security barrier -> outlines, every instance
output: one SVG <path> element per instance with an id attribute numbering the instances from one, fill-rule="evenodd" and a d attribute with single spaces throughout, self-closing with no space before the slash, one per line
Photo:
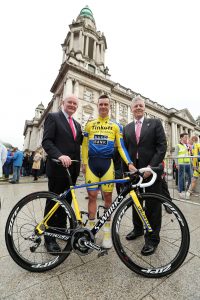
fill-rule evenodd
<path id="1" fill-rule="evenodd" d="M 192 203 L 199 204 L 200 206 L 200 178 L 199 180 L 200 174 L 200 168 L 199 166 L 194 175 L 194 168 L 192 163 L 194 158 L 200 158 L 200 156 L 191 156 L 177 157 L 173 156 L 169 157 L 169 155 L 165 160 L 165 178 L 168 184 L 169 191 L 172 198 L 177 200 L 184 201 L 189 201 Z M 177 165 L 178 158 L 189 158 L 191 163 L 186 166 L 182 164 L 177 166 Z M 191 190 L 191 187 L 195 187 L 196 188 Z M 190 169 L 190 176 L 188 174 Z M 190 179 L 191 177 L 191 182 L 190 184 Z"/>

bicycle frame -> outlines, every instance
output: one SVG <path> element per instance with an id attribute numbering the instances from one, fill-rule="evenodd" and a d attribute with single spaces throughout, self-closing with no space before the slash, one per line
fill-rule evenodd
<path id="1" fill-rule="evenodd" d="M 134 204 L 134 208 L 135 208 L 142 222 L 144 227 L 148 232 L 152 232 L 151 226 L 141 205 L 135 190 L 130 188 L 130 187 L 124 187 L 123 191 L 117 196 L 110 206 L 99 219 L 92 229 L 91 232 L 93 233 L 94 237 L 101 228 L 110 217 L 129 192 Z M 85 188 L 96 185 L 100 186 L 105 184 L 116 183 L 130 183 L 130 179 L 131 178 L 127 177 L 123 179 L 116 179 L 99 182 L 95 182 L 95 183 L 70 186 L 70 188 L 62 194 L 55 198 L 58 202 L 60 198 L 61 199 L 66 198 L 67 194 L 71 192 L 75 215 L 77 220 L 80 225 L 83 225 L 83 221 L 79 207 L 78 201 L 75 194 L 75 190 L 78 189 Z M 47 214 L 44 218 L 36 227 L 36 231 L 41 234 L 45 232 L 41 228 L 45 227 L 47 229 L 49 228 L 47 224 L 48 221 L 58 208 L 62 204 L 57 202 L 52 208 Z M 134 188 L 134 186 L 131 187 Z"/>

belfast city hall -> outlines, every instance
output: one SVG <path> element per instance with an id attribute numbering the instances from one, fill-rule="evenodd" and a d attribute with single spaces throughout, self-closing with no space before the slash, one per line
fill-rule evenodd
<path id="1" fill-rule="evenodd" d="M 106 38 L 104 34 L 96 29 L 96 26 L 92 11 L 86 6 L 81 10 L 79 15 L 69 26 L 69 31 L 62 45 L 62 63 L 56 78 L 50 90 L 53 95 L 46 109 L 41 102 L 35 109 L 35 115 L 32 120 L 26 120 L 24 128 L 24 150 L 33 151 L 41 147 L 41 143 L 43 134 L 44 121 L 46 116 L 49 112 L 55 112 L 60 109 L 62 99 L 68 95 L 75 94 L 79 99 L 79 106 L 74 117 L 83 127 L 87 121 L 97 117 L 97 99 L 102 94 L 108 94 L 111 100 L 111 108 L 110 117 L 123 125 L 132 121 L 132 115 L 130 105 L 133 98 L 138 94 L 129 88 L 127 88 L 111 80 L 108 68 L 104 63 L 107 46 Z M 168 141 L 168 155 L 172 154 L 175 146 L 178 142 L 180 133 L 187 132 L 190 136 L 195 135 L 200 136 L 200 116 L 196 121 L 187 109 L 178 110 L 174 108 L 167 108 L 143 95 L 141 95 L 145 101 L 146 107 L 146 118 L 159 118 L 163 125 Z"/>

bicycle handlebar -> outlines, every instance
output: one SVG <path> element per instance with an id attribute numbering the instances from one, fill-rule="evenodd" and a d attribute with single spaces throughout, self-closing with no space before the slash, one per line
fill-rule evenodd
<path id="1" fill-rule="evenodd" d="M 59 159 L 51 158 L 51 160 L 58 164 L 62 164 L 62 163 Z M 73 162 L 81 162 L 78 160 L 70 160 Z"/>
<path id="2" fill-rule="evenodd" d="M 143 188 L 148 187 L 154 184 L 155 181 L 157 177 L 157 175 L 155 171 L 161 171 L 160 167 L 147 167 L 139 169 L 135 172 L 129 172 L 125 174 L 129 175 L 131 175 L 129 176 L 136 174 L 134 175 L 139 175 L 139 180 L 136 184 L 132 184 L 132 186 L 133 188 L 138 187 Z M 150 181 L 148 182 L 146 182 L 142 183 L 144 179 L 143 174 L 145 172 L 149 172 L 153 175 Z"/>

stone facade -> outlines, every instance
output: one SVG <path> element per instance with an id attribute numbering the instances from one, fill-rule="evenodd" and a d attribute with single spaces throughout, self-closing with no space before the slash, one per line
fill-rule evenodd
<path id="1" fill-rule="evenodd" d="M 46 109 L 41 104 L 37 107 L 33 121 L 26 121 L 24 131 L 25 140 L 24 141 L 24 150 L 27 149 L 33 151 L 41 146 L 44 120 L 48 112 L 55 112 L 60 109 L 62 99 L 73 93 L 79 97 L 79 107 L 74 117 L 84 126 L 87 121 L 97 117 L 97 100 L 100 95 L 104 93 L 109 95 L 111 99 L 111 108 L 110 117 L 124 125 L 132 121 L 132 116 L 130 108 L 131 100 L 137 93 L 111 80 L 108 67 L 104 65 L 105 51 L 107 47 L 106 39 L 103 33 L 97 31 L 95 21 L 91 11 L 88 7 L 84 7 L 81 11 L 76 20 L 69 26 L 70 30 L 67 35 L 62 46 L 63 54 L 61 67 L 51 89 L 53 96 Z M 190 136 L 195 134 L 200 136 L 200 117 L 196 122 L 188 110 L 177 110 L 173 108 L 169 109 L 143 96 L 146 104 L 146 117 L 157 118 L 161 120 L 167 136 L 168 144 L 168 154 L 171 154 L 178 141 L 180 132 L 188 132 Z"/>

